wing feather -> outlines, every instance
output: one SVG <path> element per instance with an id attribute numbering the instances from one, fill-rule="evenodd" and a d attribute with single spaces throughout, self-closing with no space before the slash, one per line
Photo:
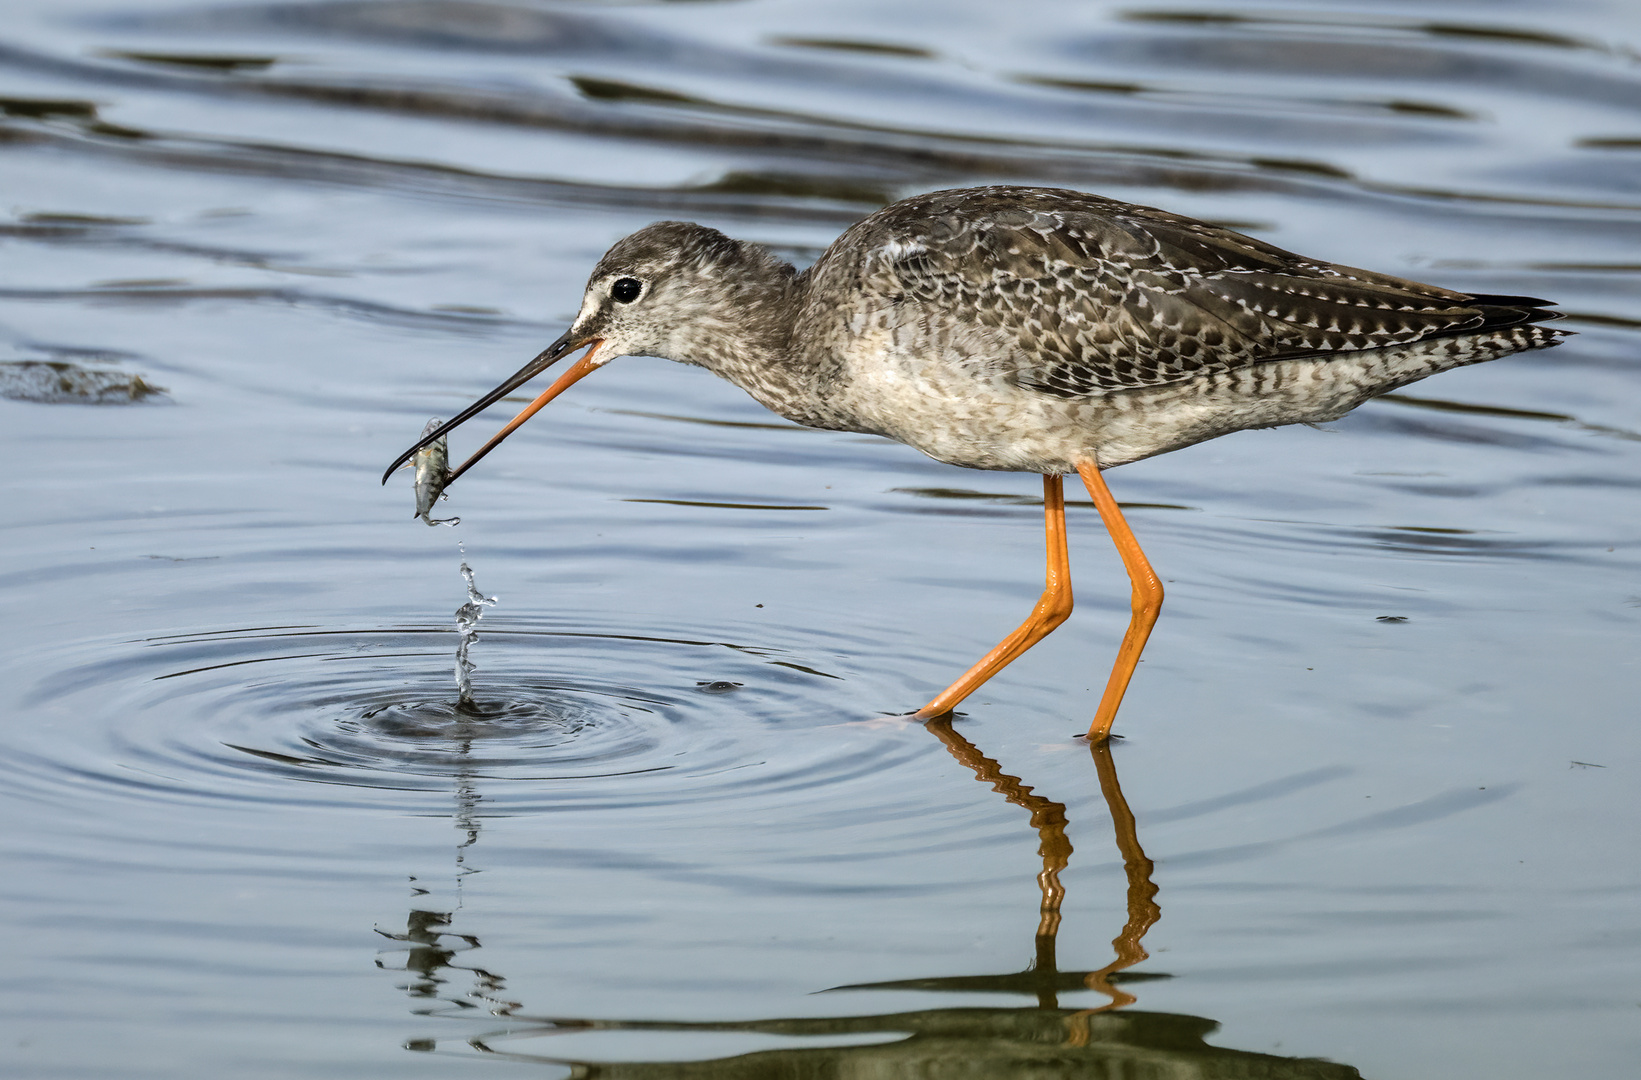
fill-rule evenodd
<path id="1" fill-rule="evenodd" d="M 1169 213 L 1072 191 L 1030 188 L 988 188 L 941 192 L 896 204 L 858 223 L 815 266 L 818 277 L 846 274 L 875 293 L 893 297 L 897 325 L 926 335 L 927 345 L 983 374 L 1052 395 L 1070 397 L 1165 384 L 1273 360 L 1334 355 L 1553 317 L 1532 298 L 1473 296 L 1369 271 L 1311 260 L 1233 231 Z M 841 252 L 868 250 L 865 266 L 842 267 Z"/>

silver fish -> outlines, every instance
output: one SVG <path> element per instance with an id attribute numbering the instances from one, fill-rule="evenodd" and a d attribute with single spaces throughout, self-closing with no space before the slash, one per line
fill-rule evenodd
<path id="1" fill-rule="evenodd" d="M 453 526 L 459 524 L 461 518 L 435 519 L 430 515 L 436 501 L 444 497 L 443 491 L 449 477 L 447 438 L 442 436 L 416 453 L 413 459 L 416 506 L 415 516 L 421 518 L 430 526 L 445 524 Z M 443 427 L 443 420 L 432 418 L 422 432 L 424 437 Z"/>

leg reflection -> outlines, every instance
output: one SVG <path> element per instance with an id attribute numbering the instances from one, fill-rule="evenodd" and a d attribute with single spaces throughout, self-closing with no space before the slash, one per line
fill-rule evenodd
<path id="1" fill-rule="evenodd" d="M 451 913 L 428 910 L 431 899 L 418 902 L 405 933 L 384 935 L 407 945 L 407 985 L 418 1014 L 448 1019 L 489 1014 L 505 1020 L 489 1031 L 414 1038 L 403 1044 L 412 1052 L 474 1055 L 541 1066 L 585 1080 L 782 1080 L 794 1077 L 872 1077 L 884 1080 L 927 1080 L 931 1077 L 1028 1076 L 1059 1080 L 1088 1077 L 1269 1077 L 1278 1080 L 1361 1080 L 1355 1068 L 1319 1060 L 1286 1058 L 1213 1046 L 1205 1041 L 1217 1025 L 1210 1018 L 1121 1008 L 1135 1000 L 1118 985 L 1160 976 L 1125 971 L 1147 957 L 1141 939 L 1160 916 L 1150 870 L 1106 746 L 1093 746 L 1094 763 L 1113 822 L 1127 877 L 1127 919 L 1113 943 L 1116 959 L 1098 971 L 1059 971 L 1054 950 L 1066 891 L 1060 877 L 1072 854 L 1065 805 L 1038 794 L 952 729 L 948 721 L 936 720 L 927 727 L 977 778 L 1029 813 L 1038 837 L 1040 902 L 1034 962 L 1022 972 L 854 984 L 833 991 L 897 990 L 927 993 L 1018 994 L 1034 1000 L 1029 1006 L 973 1005 L 854 1015 L 778 1016 L 717 1022 L 663 1017 L 645 1019 L 529 1014 L 516 1002 L 501 999 L 505 980 L 482 969 L 458 965 L 457 957 L 480 947 L 477 935 L 451 933 Z M 464 761 L 457 773 L 455 824 L 467 841 L 458 847 L 457 882 L 479 837 L 479 794 Z M 1060 1008 L 1060 996 L 1092 989 L 1112 999 L 1099 1009 Z M 473 972 L 475 990 L 453 994 L 445 981 L 453 971 Z M 680 1060 L 654 1057 L 656 1035 L 675 1040 Z M 706 1052 L 686 1053 L 692 1036 Z"/>
<path id="2" fill-rule="evenodd" d="M 1115 975 L 1147 958 L 1141 939 L 1162 914 L 1155 900 L 1157 888 L 1151 880 L 1153 865 L 1139 844 L 1134 816 L 1122 794 L 1108 742 L 1090 743 L 1100 787 L 1115 827 L 1118 850 L 1123 857 L 1127 883 L 1127 922 L 1113 942 L 1115 960 L 1098 971 L 1078 973 L 1078 982 L 1070 986 L 1057 967 L 1056 942 L 1065 890 L 1059 876 L 1074 851 L 1065 830 L 1068 822 L 1065 806 L 1036 793 L 1019 778 L 1002 772 L 1002 767 L 952 728 L 950 718 L 939 718 L 925 725 L 963 765 L 1011 802 L 1028 810 L 1040 838 L 1038 851 L 1044 865 L 1037 878 L 1041 893 L 1040 919 L 1036 936 L 1035 982 L 1040 1008 L 1058 1008 L 1058 992 L 1068 989 L 1094 989 L 1112 999 L 1095 1012 L 1131 1005 L 1137 998 L 1112 984 Z"/>
<path id="3" fill-rule="evenodd" d="M 1056 941 L 1065 891 L 1058 874 L 1068 865 L 1073 848 L 1066 834 L 1067 818 L 1065 806 L 1035 793 L 1017 777 L 1004 773 L 999 763 L 988 757 L 952 728 L 950 718 L 944 717 L 926 723 L 926 727 L 943 742 L 957 760 L 973 771 L 980 781 L 989 785 L 1011 802 L 1028 810 L 1040 839 L 1038 853 L 1043 858 L 1043 866 L 1037 877 L 1041 893 L 1040 916 L 1035 943 L 1035 961 L 1031 971 L 1057 976 Z M 1057 1008 L 1057 993 L 1062 987 L 1058 978 L 1045 978 L 1037 988 L 1039 1006 L 1046 1008 Z"/>
<path id="4" fill-rule="evenodd" d="M 1111 984 L 1111 976 L 1148 958 L 1141 939 L 1160 918 L 1161 912 L 1155 899 L 1158 889 L 1151 879 L 1154 864 L 1145 854 L 1139 842 L 1134 816 L 1121 791 L 1109 743 L 1100 742 L 1090 746 L 1103 794 L 1113 821 L 1118 849 L 1123 858 L 1127 884 L 1127 922 L 1112 943 L 1116 957 L 1111 964 L 1089 976 L 1088 985 L 1110 996 L 1113 1008 L 1133 1003 L 1137 999 Z"/>

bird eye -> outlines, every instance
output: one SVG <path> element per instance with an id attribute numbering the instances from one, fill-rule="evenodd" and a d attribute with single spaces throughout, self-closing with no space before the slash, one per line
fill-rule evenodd
<path id="1" fill-rule="evenodd" d="M 624 277 L 616 280 L 611 286 L 610 294 L 614 300 L 623 304 L 630 303 L 638 298 L 643 288 L 642 282 L 637 279 L 629 277 Z"/>

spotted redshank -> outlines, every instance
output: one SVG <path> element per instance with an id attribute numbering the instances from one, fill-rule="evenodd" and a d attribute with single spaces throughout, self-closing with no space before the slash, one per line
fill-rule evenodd
<path id="1" fill-rule="evenodd" d="M 1086 486 L 1132 580 L 1132 616 L 1088 736 L 1105 739 L 1161 606 L 1164 591 L 1100 474 L 1103 470 L 1243 429 L 1334 420 L 1368 399 L 1444 370 L 1559 342 L 1547 301 L 1517 296 L 1470 294 L 1305 258 L 1225 228 L 1169 213 L 1070 190 L 985 186 L 929 193 L 886 206 L 844 232 L 811 267 L 801 272 L 760 247 L 693 223 L 657 222 L 619 241 L 597 262 L 572 328 L 528 364 L 438 430 L 444 435 L 578 348 L 588 350 L 541 395 L 448 477 L 452 481 L 568 386 L 621 355 L 657 356 L 707 368 L 783 417 L 809 427 L 884 435 L 957 467 L 1038 472 L 1044 477 L 1047 554 L 1046 589 L 1026 622 L 914 715 L 941 717 L 1065 620 L 1071 612 L 1062 476 L 1075 471 Z"/>

